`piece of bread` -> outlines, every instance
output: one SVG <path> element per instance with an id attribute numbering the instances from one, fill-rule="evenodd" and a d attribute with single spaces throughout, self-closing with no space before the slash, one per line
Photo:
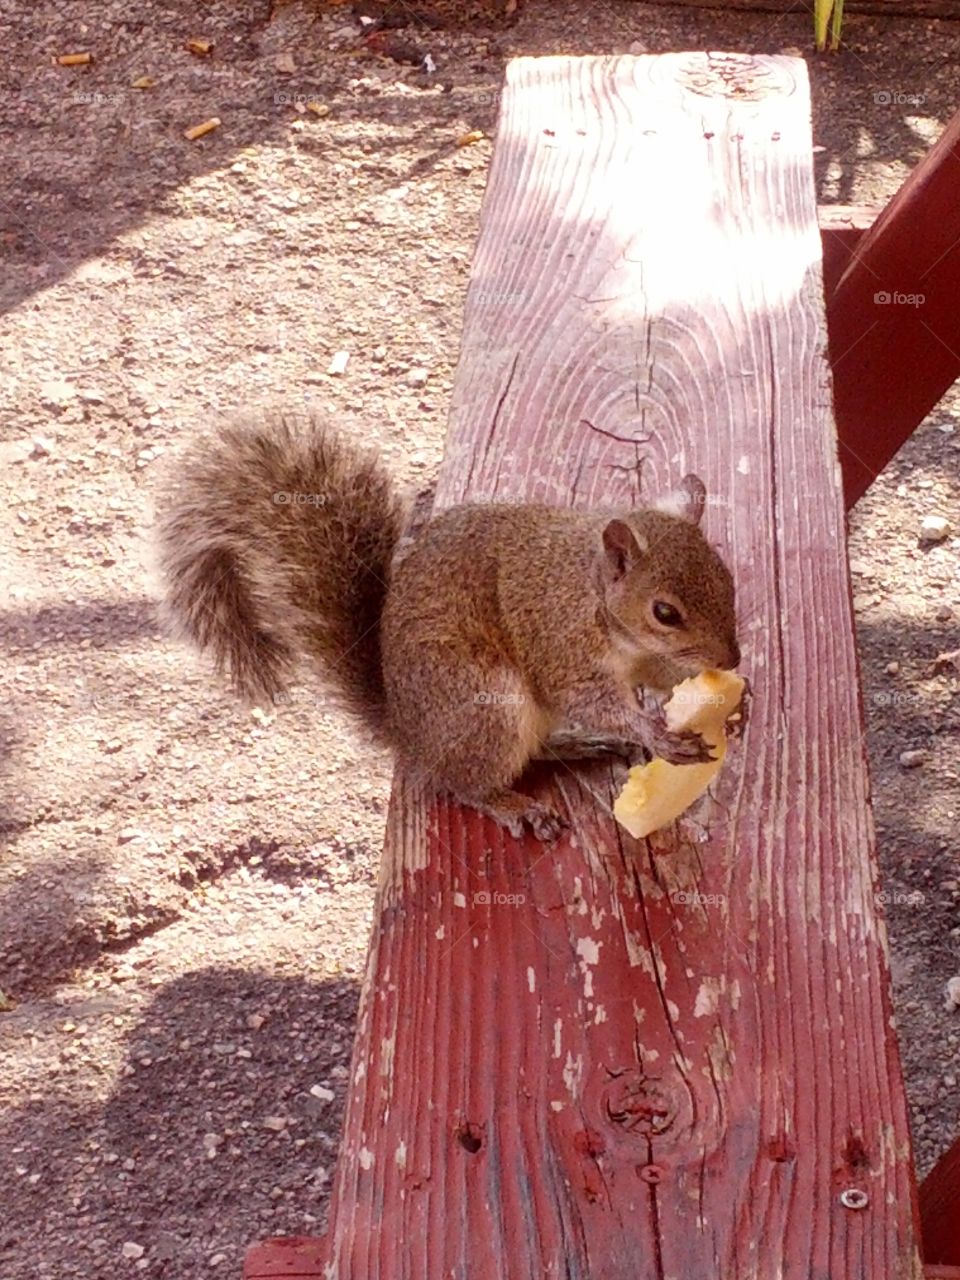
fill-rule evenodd
<path id="1" fill-rule="evenodd" d="M 710 669 L 677 685 L 664 708 L 666 727 L 673 732 L 691 731 L 699 733 L 710 748 L 715 758 L 711 762 L 674 764 L 659 758 L 630 770 L 628 778 L 614 805 L 614 817 L 634 837 L 641 838 L 671 823 L 704 793 L 721 768 L 726 752 L 725 721 L 739 709 L 745 681 L 732 671 Z"/>

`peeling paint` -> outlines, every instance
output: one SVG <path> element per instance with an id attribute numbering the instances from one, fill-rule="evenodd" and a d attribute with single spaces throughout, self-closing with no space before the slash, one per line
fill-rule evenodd
<path id="1" fill-rule="evenodd" d="M 453 895 L 453 901 L 455 906 L 464 910 L 466 906 L 466 896 L 461 892 L 455 892 Z"/>
<path id="2" fill-rule="evenodd" d="M 725 987 L 725 978 L 706 977 L 702 979 L 696 998 L 693 1014 L 695 1018 L 705 1017 L 715 1014 L 719 1006 L 720 996 L 723 992 Z"/>
<path id="3" fill-rule="evenodd" d="M 402 1170 L 406 1168 L 406 1160 L 407 1150 L 405 1141 L 401 1140 L 398 1145 L 395 1154 L 395 1162 L 398 1168 Z"/>
<path id="4" fill-rule="evenodd" d="M 569 1050 L 563 1071 L 563 1078 L 572 1099 L 576 1100 L 579 1094 L 583 1068 L 583 1062 L 581 1054 L 575 1060 Z"/>
<path id="5" fill-rule="evenodd" d="M 607 1014 L 605 1009 L 602 1005 L 598 1005 L 595 1012 L 594 1021 L 595 1024 L 600 1024 L 607 1021 Z"/>
<path id="6" fill-rule="evenodd" d="M 368 1171 L 373 1167 L 375 1160 L 374 1153 L 365 1147 L 358 1152 L 358 1161 L 361 1167 L 364 1171 Z"/>
<path id="7" fill-rule="evenodd" d="M 556 1019 L 554 1026 L 554 1045 L 553 1058 L 559 1058 L 563 1049 L 561 1048 L 562 1038 L 562 1019 Z"/>
<path id="8" fill-rule="evenodd" d="M 389 1037 L 386 1037 L 381 1040 L 381 1057 L 380 1072 L 381 1076 L 392 1078 L 393 1074 L 395 1047 L 396 1049 L 396 1032 Z"/>
<path id="9" fill-rule="evenodd" d="M 442 940 L 445 936 L 445 927 L 442 923 L 435 932 L 435 936 L 438 940 Z"/>
<path id="10" fill-rule="evenodd" d="M 581 877 L 577 876 L 574 879 L 573 898 L 569 906 L 568 910 L 575 914 L 584 915 L 588 913 L 588 906 L 583 893 L 583 886 Z"/>
<path id="11" fill-rule="evenodd" d="M 595 965 L 599 962 L 600 946 L 593 938 L 584 937 L 577 940 L 577 953 L 587 965 Z"/>
<path id="12" fill-rule="evenodd" d="M 534 968 L 531 966 L 527 968 L 528 989 L 532 994 L 536 989 L 536 976 Z"/>

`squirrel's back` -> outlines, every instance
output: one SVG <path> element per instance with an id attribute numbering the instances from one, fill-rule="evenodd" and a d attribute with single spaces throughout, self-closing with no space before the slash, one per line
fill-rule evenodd
<path id="1" fill-rule="evenodd" d="M 283 415 L 215 428 L 180 457 L 158 504 L 157 539 L 166 615 L 184 635 L 228 670 L 238 691 L 251 698 L 271 700 L 281 693 L 300 655 L 312 656 L 329 675 L 331 692 L 378 733 L 383 729 L 384 697 L 379 629 L 393 553 L 405 520 L 404 506 L 374 454 L 357 448 L 311 415 Z"/>

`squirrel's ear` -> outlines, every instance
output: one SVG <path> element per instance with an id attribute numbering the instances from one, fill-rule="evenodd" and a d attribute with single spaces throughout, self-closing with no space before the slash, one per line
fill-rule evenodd
<path id="1" fill-rule="evenodd" d="M 655 509 L 696 524 L 700 524 L 706 502 L 706 489 L 701 479 L 692 473 L 683 478 L 678 489 L 655 500 L 651 505 Z"/>
<path id="2" fill-rule="evenodd" d="M 604 576 L 609 583 L 617 581 L 642 559 L 647 549 L 647 545 L 626 522 L 620 519 L 612 519 L 606 526 L 603 532 L 603 543 L 604 553 L 603 564 Z"/>

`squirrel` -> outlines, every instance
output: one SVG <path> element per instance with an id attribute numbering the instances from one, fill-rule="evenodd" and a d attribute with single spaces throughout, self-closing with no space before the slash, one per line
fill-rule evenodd
<path id="1" fill-rule="evenodd" d="M 302 657 L 315 660 L 336 696 L 413 774 L 490 816 L 518 837 L 527 826 L 542 840 L 554 839 L 565 824 L 557 811 L 513 789 L 525 766 L 535 758 L 569 758 L 641 748 L 680 763 L 710 758 L 700 735 L 670 734 L 645 695 L 661 695 L 706 668 L 739 664 L 732 574 L 698 527 L 707 494 L 697 476 L 686 476 L 677 490 L 635 510 L 584 511 L 536 504 L 470 503 L 431 513 L 422 501 L 413 512 L 374 453 L 355 445 L 315 416 L 275 414 L 261 421 L 227 424 L 193 444 L 179 460 L 157 515 L 157 545 L 166 616 L 182 634 L 228 670 L 238 693 L 262 702 L 278 699 Z"/>

